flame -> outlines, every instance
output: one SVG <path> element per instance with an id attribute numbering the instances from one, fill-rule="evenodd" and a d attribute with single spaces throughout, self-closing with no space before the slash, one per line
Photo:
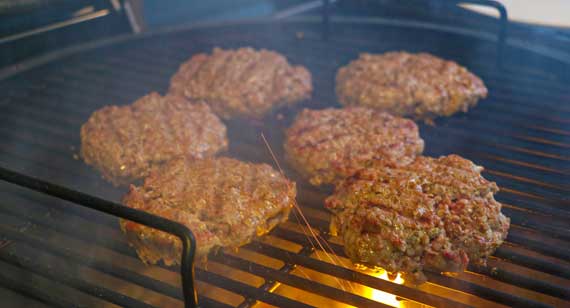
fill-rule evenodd
<path id="1" fill-rule="evenodd" d="M 396 295 L 391 294 L 386 292 L 371 288 L 367 288 L 362 295 L 369 298 L 387 305 L 394 307 L 404 307 L 403 302 L 397 299 Z M 404 281 L 399 272 L 394 280 L 390 279 L 387 272 L 381 268 L 380 270 L 369 273 L 378 278 L 389 281 L 399 284 L 403 284 Z"/>

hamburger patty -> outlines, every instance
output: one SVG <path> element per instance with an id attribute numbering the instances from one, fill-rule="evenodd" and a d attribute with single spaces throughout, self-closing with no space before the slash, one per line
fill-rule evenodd
<path id="1" fill-rule="evenodd" d="M 377 55 L 364 53 L 356 60 L 339 70 L 336 79 L 336 90 L 339 101 L 344 105 L 355 105 L 373 107 L 401 116 L 409 116 L 419 119 L 430 120 L 438 116 L 449 116 L 459 111 L 466 112 L 469 107 L 475 106 L 478 100 L 487 96 L 487 89 L 481 80 L 465 68 L 452 61 L 447 61 L 426 53 L 411 54 L 406 52 L 389 52 L 384 54 Z"/>
<path id="2" fill-rule="evenodd" d="M 116 185 L 128 184 L 147 175 L 152 167 L 180 155 L 201 158 L 212 156 L 218 152 L 227 148 L 226 127 L 210 109 L 206 104 L 190 104 L 185 98 L 168 95 L 163 97 L 156 93 L 150 93 L 128 106 L 107 106 L 94 112 L 86 123 L 81 127 L 81 155 L 86 163 L 95 167 L 102 173 L 103 177 Z"/>
<path id="3" fill-rule="evenodd" d="M 356 171 L 367 166 L 374 161 L 380 160 L 400 165 L 412 162 L 416 156 L 422 153 L 425 144 L 419 135 L 417 124 L 410 120 L 393 116 L 377 110 L 360 107 L 352 107 L 343 109 L 303 110 L 286 133 L 285 149 L 288 161 L 298 170 L 309 177 L 312 184 L 332 183 L 352 174 Z"/>
<path id="4" fill-rule="evenodd" d="M 179 70 L 171 79 L 170 92 L 182 95 L 193 101 L 202 101 L 208 104 L 216 114 L 224 118 L 238 117 L 259 119 L 270 110 L 277 107 L 294 104 L 311 96 L 312 88 L 310 73 L 303 66 L 291 66 L 283 55 L 263 49 L 258 51 L 251 48 L 242 48 L 235 50 L 224 50 L 215 48 L 212 54 L 197 54 L 180 66 Z"/>
<path id="5" fill-rule="evenodd" d="M 237 247 L 246 243 L 256 236 L 260 236 L 287 219 L 296 196 L 295 183 L 287 179 L 268 165 L 247 163 L 228 158 L 198 160 L 176 159 L 153 171 L 141 187 L 131 185 L 129 193 L 125 196 L 123 201 L 126 206 L 151 213 L 186 225 L 194 233 L 197 243 L 197 257 L 205 257 L 210 250 L 220 247 Z M 178 264 L 181 254 L 181 243 L 175 236 L 129 221 L 121 220 L 121 228 L 126 234 L 131 245 L 136 249 L 139 256 L 145 263 L 156 263 L 162 259 L 165 264 Z"/>
<path id="6" fill-rule="evenodd" d="M 419 157 L 412 163 L 403 167 L 366 168 L 344 181 L 336 188 L 335 193 L 326 200 L 326 207 L 334 214 L 331 224 L 331 231 L 340 233 L 344 240 L 345 252 L 353 262 L 382 267 L 390 272 L 402 272 L 410 281 L 421 282 L 425 280 L 423 269 L 435 271 L 463 271 L 470 261 L 483 263 L 506 238 L 510 222 L 501 212 L 501 204 L 494 199 L 494 193 L 498 191 L 496 184 L 485 179 L 480 175 L 482 168 L 455 154 L 438 158 Z"/>

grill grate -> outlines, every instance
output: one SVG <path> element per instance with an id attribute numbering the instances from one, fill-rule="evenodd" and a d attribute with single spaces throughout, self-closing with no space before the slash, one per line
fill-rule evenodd
<path id="1" fill-rule="evenodd" d="M 304 232 L 306 227 L 295 216 L 266 236 L 234 252 L 222 252 L 210 258 L 209 265 L 196 268 L 200 302 L 206 306 L 291 306 L 314 305 L 339 306 L 383 306 L 377 300 L 386 300 L 376 290 L 398 295 L 399 305 L 410 306 L 566 306 L 570 304 L 570 230 L 568 223 L 570 156 L 570 93 L 556 72 L 567 68 L 522 50 L 508 49 L 505 70 L 495 68 L 495 45 L 491 42 L 455 34 L 395 26 L 340 22 L 331 24 L 332 34 L 328 41 L 321 41 L 319 22 L 292 22 L 280 24 L 249 24 L 178 31 L 125 41 L 58 59 L 0 82 L 0 139 L 0 165 L 107 200 L 118 201 L 124 192 L 107 184 L 77 158 L 80 126 L 94 110 L 108 104 L 125 104 L 153 90 L 165 92 L 170 77 L 188 56 L 218 46 L 228 48 L 243 46 L 264 47 L 284 53 L 292 62 L 306 65 L 314 76 L 315 97 L 301 107 L 319 108 L 335 104 L 334 77 L 336 70 L 363 51 L 380 52 L 391 50 L 428 51 L 460 62 L 482 77 L 490 89 L 490 97 L 468 113 L 437 121 L 435 126 L 421 125 L 420 131 L 427 144 L 426 154 L 436 156 L 455 152 L 486 167 L 485 176 L 502 187 L 496 199 L 504 204 L 503 212 L 513 220 L 507 241 L 489 261 L 489 267 L 470 266 L 467 272 L 452 276 L 428 273 L 429 282 L 418 288 L 381 279 L 370 273 L 353 267 L 346 261 L 341 243 L 327 233 L 329 216 L 321 205 L 329 190 L 311 187 L 288 168 L 285 172 L 298 182 L 298 203 L 323 244 L 331 249 L 336 262 L 332 262 Z M 0 234 L 11 242 L 0 248 L 0 291 L 20 294 L 22 302 L 32 300 L 55 306 L 130 306 L 137 307 L 183 305 L 178 267 L 144 266 L 128 246 L 118 227 L 117 218 L 9 184 L 0 183 L 2 194 L 0 205 Z M 259 136 L 262 131 L 282 162 L 282 131 L 291 121 L 296 111 L 284 110 L 285 120 L 267 119 L 262 128 L 229 121 L 230 155 L 250 161 L 273 163 Z"/>

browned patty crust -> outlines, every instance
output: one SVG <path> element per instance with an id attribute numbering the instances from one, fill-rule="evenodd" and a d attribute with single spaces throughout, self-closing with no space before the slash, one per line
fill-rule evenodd
<path id="1" fill-rule="evenodd" d="M 208 104 L 217 115 L 224 118 L 238 117 L 259 119 L 273 108 L 294 104 L 302 100 L 310 98 L 312 90 L 311 76 L 308 70 L 301 66 L 291 66 L 283 55 L 275 52 L 262 49 L 258 51 L 251 48 L 242 48 L 235 50 L 224 50 L 215 48 L 212 54 L 197 54 L 180 66 L 179 70 L 171 79 L 170 93 L 183 95 L 192 101 L 202 101 Z"/>
<path id="2" fill-rule="evenodd" d="M 326 207 L 335 214 L 331 223 L 331 231 L 340 233 L 343 238 L 346 254 L 356 263 L 381 267 L 390 272 L 402 272 L 410 281 L 421 282 L 425 280 L 423 269 L 435 271 L 463 271 L 469 262 L 484 262 L 506 238 L 510 222 L 501 212 L 501 204 L 494 199 L 494 193 L 498 191 L 496 184 L 485 179 L 480 174 L 483 168 L 455 154 L 438 158 L 418 157 L 413 163 L 403 167 L 387 167 L 363 169 L 340 184 L 333 195 L 326 200 Z"/>
<path id="3" fill-rule="evenodd" d="M 156 93 L 150 93 L 130 105 L 124 106 L 107 106 L 94 112 L 86 123 L 81 127 L 81 155 L 86 163 L 95 167 L 102 173 L 103 177 L 116 185 L 126 185 L 149 174 L 150 169 L 154 166 L 181 155 L 197 158 L 209 157 L 227 148 L 226 127 L 206 104 L 192 104 L 183 98 L 170 95 L 163 97 Z"/>
<path id="4" fill-rule="evenodd" d="M 124 197 L 123 203 L 132 208 L 145 211 L 186 225 L 195 235 L 197 242 L 197 257 L 205 257 L 210 250 L 220 247 L 237 247 L 246 243 L 256 236 L 260 236 L 287 219 L 291 208 L 295 202 L 296 192 L 295 183 L 287 179 L 269 165 L 247 163 L 228 158 L 193 160 L 177 159 L 152 172 L 141 187 L 131 185 L 129 193 Z M 139 256 L 145 263 L 155 263 L 162 259 L 165 264 L 178 264 L 181 253 L 181 243 L 175 236 L 129 221 L 121 220 L 121 227 L 128 237 L 130 244 L 136 249 Z"/>
<path id="5" fill-rule="evenodd" d="M 439 116 L 449 116 L 459 111 L 465 112 L 471 107 L 475 106 L 478 100 L 487 96 L 487 90 L 481 79 L 471 73 L 465 68 L 452 61 L 447 61 L 426 53 L 413 54 L 405 52 L 389 52 L 384 54 L 361 54 L 359 58 L 339 70 L 336 79 L 336 90 L 339 101 L 344 105 L 356 105 L 377 108 L 397 115 L 429 120 Z"/>
<path id="6" fill-rule="evenodd" d="M 411 120 L 393 116 L 381 111 L 360 107 L 342 109 L 304 110 L 298 115 L 293 124 L 286 132 L 285 149 L 288 161 L 298 170 L 309 178 L 312 184 L 332 183 L 352 174 L 357 170 L 365 167 L 374 161 L 384 161 L 400 165 L 412 162 L 416 156 L 422 153 L 424 146 L 424 141 L 420 138 L 417 125 Z"/>

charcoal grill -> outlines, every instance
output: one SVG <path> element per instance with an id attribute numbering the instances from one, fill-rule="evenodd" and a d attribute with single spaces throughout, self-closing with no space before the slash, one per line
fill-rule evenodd
<path id="1" fill-rule="evenodd" d="M 192 27 L 144 35 L 122 37 L 65 50 L 0 71 L 0 167 L 1 186 L 0 217 L 0 295 L 8 302 L 22 305 L 73 306 L 180 306 L 193 300 L 191 235 L 179 226 L 117 205 L 125 191 L 111 186 L 78 158 L 79 128 L 94 110 L 109 104 L 127 104 L 151 91 L 166 92 L 170 77 L 191 54 L 210 51 L 214 47 L 233 48 L 244 46 L 273 49 L 285 54 L 293 63 L 307 66 L 314 76 L 314 98 L 291 110 L 282 110 L 266 118 L 262 125 L 229 121 L 230 155 L 247 161 L 274 163 L 260 135 L 265 136 L 288 176 L 299 182 L 298 203 L 311 227 L 297 213 L 268 235 L 235 251 L 226 251 L 210 256 L 208 265 L 196 265 L 195 276 L 201 306 L 227 307 L 276 306 L 402 306 L 557 307 L 570 306 L 570 205 L 568 176 L 570 172 L 570 93 L 567 76 L 570 63 L 520 44 L 497 49 L 496 36 L 448 27 L 378 19 L 334 18 L 325 26 L 319 18 L 301 17 L 277 23 L 262 21 Z M 320 108 L 337 105 L 334 93 L 334 77 L 337 69 L 363 52 L 383 52 L 391 50 L 425 51 L 460 62 L 481 77 L 489 88 L 490 96 L 468 113 L 437 120 L 435 125 L 420 125 L 421 136 L 426 140 L 426 155 L 435 156 L 457 153 L 486 167 L 485 177 L 498 183 L 502 191 L 495 197 L 504 204 L 503 212 L 513 220 L 507 240 L 490 259 L 487 267 L 471 265 L 466 272 L 455 275 L 428 273 L 429 283 L 417 287 L 380 277 L 382 273 L 353 267 L 345 258 L 341 242 L 328 233 L 329 214 L 323 209 L 323 200 L 331 190 L 311 187 L 283 162 L 283 130 L 302 107 Z M 178 235 L 187 241 L 184 267 L 144 266 L 118 230 L 118 216 L 127 217 Z"/>

